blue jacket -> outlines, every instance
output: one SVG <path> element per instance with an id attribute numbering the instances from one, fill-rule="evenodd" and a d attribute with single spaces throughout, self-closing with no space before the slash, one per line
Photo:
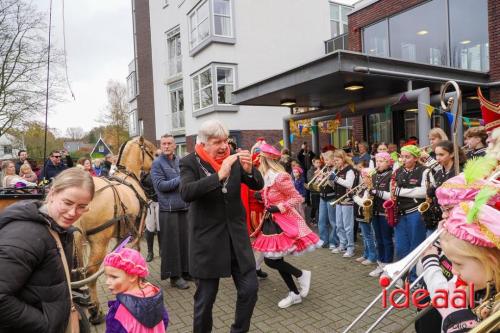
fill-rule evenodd
<path id="1" fill-rule="evenodd" d="M 173 160 L 169 160 L 165 155 L 161 155 L 153 161 L 151 172 L 151 176 L 154 188 L 157 194 L 160 210 L 169 212 L 172 211 L 187 210 L 188 204 L 181 199 L 179 192 L 180 177 L 179 160 L 176 156 Z"/>
<path id="2" fill-rule="evenodd" d="M 293 175 L 292 177 L 295 188 L 299 193 L 299 194 L 305 198 L 306 197 L 306 193 L 304 177 L 302 176 L 298 179 L 293 178 Z"/>

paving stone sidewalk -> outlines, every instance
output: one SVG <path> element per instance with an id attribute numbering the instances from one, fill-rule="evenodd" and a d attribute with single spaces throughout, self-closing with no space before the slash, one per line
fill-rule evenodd
<path id="1" fill-rule="evenodd" d="M 286 257 L 288 261 L 300 268 L 312 271 L 312 282 L 310 294 L 301 304 L 285 309 L 278 308 L 277 303 L 288 294 L 286 286 L 278 274 L 264 265 L 263 269 L 269 273 L 269 278 L 260 281 L 258 301 L 253 314 L 250 332 L 341 332 L 373 299 L 381 290 L 377 279 L 367 276 L 374 266 L 364 266 L 354 261 L 362 249 L 359 238 L 356 253 L 354 258 L 346 259 L 337 254 L 333 254 L 327 249 L 320 249 L 299 257 Z M 169 281 L 159 281 L 160 258 L 156 256 L 150 267 L 151 274 L 149 280 L 164 288 L 165 301 L 170 317 L 168 332 L 192 332 L 192 326 L 194 283 L 190 283 L 190 289 L 181 291 L 170 287 Z M 218 296 L 213 308 L 214 326 L 213 332 L 228 332 L 234 317 L 234 306 L 237 293 L 230 278 L 221 280 Z M 416 314 L 413 310 L 396 310 L 377 327 L 376 332 L 395 332 Z M 381 301 L 351 332 L 365 332 L 382 311 Z M 113 299 L 105 287 L 104 277 L 100 277 L 98 285 L 99 300 L 107 311 L 107 300 Z M 93 326 L 94 332 L 105 332 L 105 325 Z M 414 332 L 412 325 L 403 332 Z M 145 243 L 141 249 L 145 250 Z"/>

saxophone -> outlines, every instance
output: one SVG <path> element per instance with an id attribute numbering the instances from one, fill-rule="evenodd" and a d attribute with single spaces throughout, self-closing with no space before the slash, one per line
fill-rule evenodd
<path id="1" fill-rule="evenodd" d="M 383 207 L 385 211 L 386 216 L 389 226 L 394 227 L 397 225 L 396 198 L 395 194 L 396 186 L 396 171 L 394 171 L 391 177 L 390 185 L 391 193 L 391 198 L 383 203 Z"/>
<path id="2" fill-rule="evenodd" d="M 373 185 L 371 181 L 369 183 L 365 192 L 366 195 L 363 201 L 363 206 L 362 204 L 363 211 L 363 215 L 364 219 L 367 223 L 371 222 L 371 220 L 373 216 L 373 196 L 370 195 L 370 191 L 373 187 Z M 370 176 L 370 180 L 372 179 L 371 174 Z"/>

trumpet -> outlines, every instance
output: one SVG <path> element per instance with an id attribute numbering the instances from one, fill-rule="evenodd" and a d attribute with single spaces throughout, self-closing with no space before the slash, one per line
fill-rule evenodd
<path id="1" fill-rule="evenodd" d="M 366 189 L 366 185 L 363 183 L 361 183 L 348 191 L 343 195 L 334 201 L 330 202 L 329 204 L 333 206 L 334 206 L 345 199 L 347 196 L 356 191 L 360 191 Z"/>
<path id="2" fill-rule="evenodd" d="M 325 171 L 328 166 L 326 164 L 306 185 L 305 183 L 305 187 L 307 190 L 311 190 L 316 192 L 320 192 L 319 184 L 316 184 L 318 180 L 322 180 L 324 178 L 319 178 L 319 176 L 321 176 L 325 174 Z"/>

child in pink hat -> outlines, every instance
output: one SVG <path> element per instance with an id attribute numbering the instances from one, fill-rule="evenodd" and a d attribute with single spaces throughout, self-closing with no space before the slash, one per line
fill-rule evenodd
<path id="1" fill-rule="evenodd" d="M 149 274 L 147 265 L 144 259 L 138 251 L 128 248 L 123 248 L 107 255 L 104 260 L 104 267 L 106 278 L 106 284 L 113 295 L 116 295 L 116 300 L 108 303 L 109 309 L 106 319 L 106 333 L 123 333 L 127 332 L 144 333 L 161 333 L 165 332 L 168 325 L 168 314 L 164 306 L 162 290 L 154 285 L 143 279 Z"/>

